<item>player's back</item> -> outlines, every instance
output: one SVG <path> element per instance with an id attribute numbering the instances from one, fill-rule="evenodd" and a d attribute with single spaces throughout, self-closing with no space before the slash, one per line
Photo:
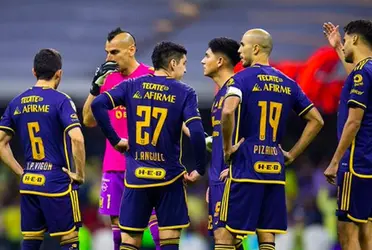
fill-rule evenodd
<path id="1" fill-rule="evenodd" d="M 271 66 L 255 65 L 240 72 L 233 77 L 234 81 L 231 87 L 235 87 L 241 90 L 241 104 L 239 105 L 236 119 L 237 129 L 238 133 L 234 133 L 234 140 L 236 143 L 239 138 L 245 138 L 245 141 L 235 157 L 244 162 L 243 166 L 234 168 L 235 172 L 232 177 L 243 179 L 257 179 L 275 183 L 284 183 L 284 158 L 279 146 L 285 133 L 289 116 L 292 110 L 301 115 L 311 108 L 312 104 L 306 97 L 296 82 Z"/>
<path id="2" fill-rule="evenodd" d="M 171 78 L 149 75 L 126 82 L 120 85 L 119 88 L 124 87 L 125 99 L 124 101 L 127 111 L 129 146 L 130 148 L 127 157 L 126 185 L 130 187 L 141 186 L 145 185 L 152 186 L 156 186 L 165 185 L 182 176 L 185 172 L 185 168 L 181 162 L 181 157 L 182 151 L 180 143 L 182 132 L 182 123 L 188 119 L 193 119 L 193 115 L 187 113 L 188 105 L 198 106 L 192 100 L 196 100 L 194 91 L 190 86 Z"/>
<path id="3" fill-rule="evenodd" d="M 21 182 L 21 193 L 25 193 L 38 194 L 52 196 L 59 196 L 64 194 L 71 189 L 71 181 L 67 174 L 62 171 L 62 167 L 71 168 L 71 146 L 67 132 L 72 128 L 80 125 L 73 103 L 69 97 L 63 93 L 50 88 L 40 87 L 32 87 L 13 99 L 9 105 L 4 117 L 19 136 L 22 141 L 23 151 L 24 149 L 25 164 L 24 169 L 25 173 Z"/>

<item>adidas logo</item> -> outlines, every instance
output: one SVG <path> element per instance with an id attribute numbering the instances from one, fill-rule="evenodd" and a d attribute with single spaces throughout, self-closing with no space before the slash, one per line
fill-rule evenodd
<path id="1" fill-rule="evenodd" d="M 142 99 L 142 97 L 139 91 L 137 91 L 133 96 L 134 99 Z"/>
<path id="2" fill-rule="evenodd" d="M 253 92 L 262 91 L 262 90 L 258 84 L 256 83 L 253 88 L 252 91 Z"/>
<path id="3" fill-rule="evenodd" d="M 21 112 L 18 107 L 15 109 L 15 110 L 13 115 L 17 115 L 21 114 Z"/>

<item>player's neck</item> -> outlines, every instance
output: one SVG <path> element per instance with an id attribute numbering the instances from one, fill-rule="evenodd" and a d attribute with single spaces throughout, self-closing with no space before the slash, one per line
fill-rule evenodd
<path id="1" fill-rule="evenodd" d="M 134 72 L 138 67 L 140 64 L 134 59 L 132 60 L 128 63 L 128 67 L 124 70 L 120 72 L 125 76 L 128 76 Z"/>
<path id="2" fill-rule="evenodd" d="M 368 48 L 364 47 L 359 50 L 360 51 L 355 52 L 354 56 L 354 60 L 355 64 L 356 65 L 363 60 L 369 57 L 372 57 L 372 50 L 371 50 Z"/>
<path id="3" fill-rule="evenodd" d="M 172 74 L 168 72 L 169 71 L 162 69 L 158 69 L 160 70 L 155 70 L 154 75 L 157 76 L 161 76 L 172 77 Z"/>
<path id="4" fill-rule="evenodd" d="M 268 59 L 267 55 L 260 54 L 262 55 L 259 55 L 253 60 L 251 65 L 259 64 L 262 65 L 268 66 L 270 65 L 269 61 L 269 57 Z"/>
<path id="5" fill-rule="evenodd" d="M 53 81 L 41 80 L 37 80 L 36 84 L 34 85 L 37 87 L 46 87 L 55 89 L 56 87 L 56 83 Z"/>
<path id="6" fill-rule="evenodd" d="M 223 88 L 222 87 L 226 82 L 229 78 L 231 78 L 234 74 L 233 70 L 229 69 L 221 69 L 219 73 L 212 77 L 212 80 L 216 83 L 219 88 Z"/>

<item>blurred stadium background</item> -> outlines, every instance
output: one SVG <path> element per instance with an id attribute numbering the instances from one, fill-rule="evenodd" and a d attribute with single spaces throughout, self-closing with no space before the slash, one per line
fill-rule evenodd
<path id="1" fill-rule="evenodd" d="M 288 234 L 277 238 L 277 250 L 323 250 L 338 249 L 336 242 L 336 219 L 334 215 L 336 204 L 336 190 L 325 182 L 323 173 L 336 146 L 336 112 L 338 97 L 345 75 L 336 55 L 329 47 L 322 33 L 322 22 L 329 21 L 342 26 L 352 19 L 369 18 L 372 8 L 371 0 L 173 0 L 66 0 L 62 1 L 48 0 L 20 0 L 16 1 L 2 1 L 0 5 L 0 112 L 2 114 L 9 100 L 36 82 L 31 73 L 33 56 L 40 48 L 51 47 L 60 51 L 63 57 L 64 76 L 60 89 L 72 97 L 80 110 L 87 95 L 94 71 L 105 59 L 104 44 L 107 33 L 118 26 L 133 33 L 137 40 L 137 59 L 151 65 L 150 56 L 154 45 L 160 40 L 171 40 L 185 45 L 189 52 L 185 81 L 197 90 L 204 124 L 206 131 L 211 133 L 210 108 L 213 99 L 215 86 L 211 81 L 203 76 L 200 63 L 209 40 L 218 36 L 226 36 L 239 40 L 247 29 L 258 27 L 266 29 L 272 34 L 274 41 L 273 64 L 298 81 L 324 115 L 325 127 L 310 149 L 287 170 L 287 192 L 289 220 Z M 101 160 L 104 149 L 104 139 L 99 129 L 84 129 L 87 148 L 87 183 L 79 190 L 84 227 L 81 233 L 82 249 L 111 249 L 111 234 L 108 220 L 97 213 L 100 184 Z M 0 250 L 18 250 L 21 242 L 19 206 L 18 180 L 3 164 L 0 169 Z M 189 186 L 189 206 L 192 225 L 182 236 L 181 249 L 207 250 L 212 248 L 207 233 L 207 207 L 205 201 L 207 178 L 199 183 Z M 288 126 L 288 134 L 282 146 L 287 149 L 293 144 L 303 128 L 303 123 L 293 116 L 293 121 Z M 12 145 L 17 158 L 22 162 L 21 141 L 16 139 Z M 57 243 L 47 238 L 43 249 L 59 249 Z M 246 241 L 246 249 L 258 249 L 253 236 Z M 185 164 L 192 169 L 192 156 L 186 148 Z M 151 240 L 146 240 L 147 249 L 151 249 Z M 184 147 L 189 148 L 187 140 Z"/>

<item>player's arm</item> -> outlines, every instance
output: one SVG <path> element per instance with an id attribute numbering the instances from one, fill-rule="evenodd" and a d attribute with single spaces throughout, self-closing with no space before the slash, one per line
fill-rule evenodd
<path id="1" fill-rule="evenodd" d="M 9 144 L 11 139 L 12 139 L 12 133 L 7 131 L 0 130 L 0 159 L 16 174 L 20 176 L 23 174 L 23 169 L 14 157 L 14 156 L 11 149 Z"/>
<path id="2" fill-rule="evenodd" d="M 199 179 L 199 175 L 204 175 L 205 171 L 206 163 L 206 148 L 204 130 L 202 122 L 198 108 L 197 96 L 194 91 L 190 91 L 187 97 L 185 107 L 183 111 L 184 126 L 186 126 L 189 131 L 191 144 L 192 144 L 195 158 L 195 170 L 188 175 L 187 179 L 191 181 L 195 181 Z"/>
<path id="3" fill-rule="evenodd" d="M 357 106 L 349 108 L 349 110 L 348 117 L 343 129 L 341 137 L 339 143 L 331 161 L 331 164 L 338 164 L 348 148 L 349 148 L 352 142 L 355 138 L 360 128 L 362 121 L 364 113 L 364 108 L 356 107 Z"/>
<path id="4" fill-rule="evenodd" d="M 117 64 L 113 62 L 109 61 L 110 62 L 106 62 L 99 67 L 97 69 L 93 78 L 91 85 L 90 93 L 87 98 L 84 104 L 83 109 L 83 124 L 88 127 L 95 127 L 97 124 L 95 120 L 91 109 L 91 105 L 95 98 L 97 96 L 100 94 L 101 88 L 108 74 L 109 74 L 116 70 L 117 66 Z"/>
<path id="5" fill-rule="evenodd" d="M 80 127 L 75 127 L 71 129 L 70 129 L 68 133 L 68 134 L 71 139 L 72 152 L 74 163 L 74 165 L 76 169 L 76 178 L 72 178 L 79 183 L 84 183 L 85 177 L 85 166 L 86 156 L 85 151 L 84 138 L 81 130 Z"/>
<path id="6" fill-rule="evenodd" d="M 114 88 L 109 91 L 103 93 L 96 97 L 91 106 L 92 112 L 96 121 L 105 136 L 115 148 L 122 140 L 113 128 L 109 116 L 108 111 L 113 109 L 117 106 L 121 105 L 125 106 L 125 97 L 126 89 L 129 84 L 128 82 L 123 82 Z"/>
<path id="7" fill-rule="evenodd" d="M 343 65 L 348 75 L 349 74 L 350 74 L 354 67 L 354 65 L 346 62 L 344 59 L 343 46 L 340 32 L 339 31 L 339 27 L 338 25 L 336 26 L 330 22 L 328 22 L 323 24 L 323 32 L 324 34 L 327 38 L 330 44 L 335 50 Z"/>
<path id="8" fill-rule="evenodd" d="M 82 113 L 83 117 L 83 124 L 87 127 L 95 127 L 97 124 L 95 120 L 91 109 L 91 105 L 94 100 L 96 97 L 95 95 L 89 94 L 84 104 Z"/>
<path id="9" fill-rule="evenodd" d="M 307 122 L 307 123 L 299 139 L 296 143 L 288 153 L 284 153 L 286 160 L 286 164 L 289 164 L 295 160 L 308 146 L 315 138 L 317 136 L 324 124 L 322 117 L 319 112 L 315 107 L 311 107 L 311 108 L 303 117 Z"/>

